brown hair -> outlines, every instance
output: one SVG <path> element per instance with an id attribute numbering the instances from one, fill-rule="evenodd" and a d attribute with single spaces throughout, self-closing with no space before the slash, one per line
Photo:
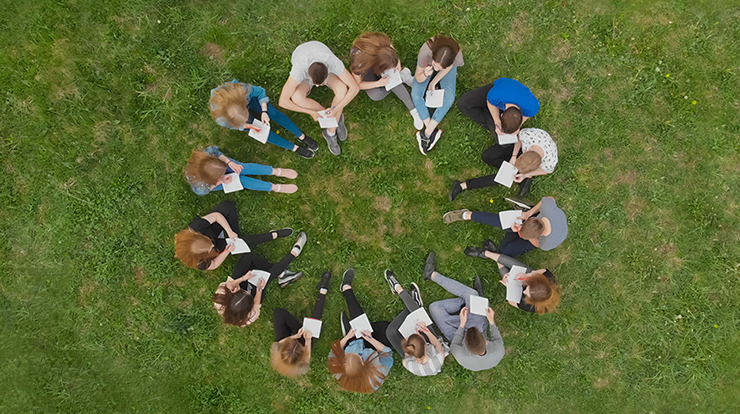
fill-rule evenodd
<path id="1" fill-rule="evenodd" d="M 468 350 L 472 353 L 476 355 L 483 355 L 486 350 L 486 342 L 484 336 L 478 328 L 474 327 L 470 327 L 466 333 L 465 340 Z"/>
<path id="2" fill-rule="evenodd" d="M 367 32 L 360 35 L 353 43 L 352 48 L 357 48 L 358 52 L 351 54 L 351 58 L 350 69 L 352 73 L 359 76 L 363 76 L 372 70 L 375 74 L 379 76 L 385 71 L 398 65 L 399 59 L 398 54 L 391 44 L 391 40 L 386 34 L 377 32 Z"/>
<path id="3" fill-rule="evenodd" d="M 209 102 L 211 115 L 213 119 L 223 118 L 234 128 L 239 128 L 246 122 L 249 117 L 249 113 L 246 108 L 248 103 L 246 97 L 247 91 L 245 85 L 240 83 L 229 83 L 220 87 L 213 91 Z"/>
<path id="4" fill-rule="evenodd" d="M 401 344 L 403 349 L 406 354 L 413 356 L 418 359 L 425 357 L 426 351 L 425 353 L 426 342 L 422 336 L 416 333 L 414 333 L 407 338 L 402 340 Z"/>
<path id="5" fill-rule="evenodd" d="M 546 313 L 551 312 L 556 308 L 560 301 L 560 286 L 550 281 L 546 274 L 553 275 L 548 269 L 544 274 L 536 273 L 522 281 L 522 285 L 529 288 L 529 295 L 525 297 L 525 302 L 535 307 L 535 312 L 540 315 Z"/>
<path id="6" fill-rule="evenodd" d="M 525 152 L 520 156 L 516 159 L 515 165 L 519 173 L 523 174 L 527 174 L 536 170 L 540 167 L 542 161 L 542 157 L 535 151 L 531 150 Z"/>
<path id="7" fill-rule="evenodd" d="M 202 151 L 197 151 L 193 150 L 185 168 L 185 174 L 188 181 L 193 180 L 205 183 L 212 186 L 217 185 L 218 181 L 226 172 L 227 164 L 218 158 Z"/>
<path id="8" fill-rule="evenodd" d="M 308 69 L 308 73 L 314 85 L 319 85 L 323 83 L 327 79 L 328 75 L 328 69 L 325 64 L 319 62 L 315 62 L 310 65 Z"/>
<path id="9" fill-rule="evenodd" d="M 539 218 L 535 217 L 529 217 L 522 225 L 520 231 L 520 236 L 525 239 L 530 240 L 541 236 L 544 230 L 544 223 Z"/>
<path id="10" fill-rule="evenodd" d="M 509 134 L 516 132 L 520 127 L 522 123 L 522 114 L 519 108 L 512 106 L 503 111 L 500 116 L 501 122 L 501 127 L 504 133 Z"/>
<path id="11" fill-rule="evenodd" d="M 450 37 L 441 35 L 437 35 L 427 41 L 426 43 L 432 52 L 432 57 L 433 61 L 438 63 L 445 69 L 450 67 L 453 63 L 460 50 L 459 44 L 455 40 Z"/>
<path id="12" fill-rule="evenodd" d="M 241 288 L 235 293 L 231 292 L 226 286 L 217 290 L 213 297 L 213 302 L 224 307 L 223 317 L 224 323 L 240 327 L 245 325 L 254 304 L 254 297 Z"/>
<path id="13" fill-rule="evenodd" d="M 352 353 L 345 354 L 342 348 L 339 339 L 331 345 L 332 356 L 328 358 L 328 368 L 331 373 L 341 375 L 338 379 L 340 385 L 344 390 L 363 393 L 372 393 L 375 387 L 381 385 L 386 376 L 380 372 L 373 362 L 377 358 L 387 354 L 375 351 L 364 362 L 358 354 Z"/>
<path id="14" fill-rule="evenodd" d="M 211 262 L 219 253 L 215 248 L 211 239 L 204 235 L 195 231 L 188 227 L 187 229 L 181 231 L 175 235 L 175 246 L 176 252 L 175 257 L 179 259 L 182 263 L 191 268 L 205 270 L 209 267 Z M 207 262 L 207 266 L 203 267 Z"/>
<path id="15" fill-rule="evenodd" d="M 289 377 L 296 377 L 304 374 L 308 372 L 309 366 L 307 359 L 308 354 L 305 345 L 301 344 L 298 339 L 287 337 L 282 343 L 278 342 L 274 343 L 271 349 L 271 362 L 274 369 L 283 375 Z"/>

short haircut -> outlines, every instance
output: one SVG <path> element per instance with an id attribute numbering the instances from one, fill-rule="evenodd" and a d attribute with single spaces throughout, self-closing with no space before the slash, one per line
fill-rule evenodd
<path id="1" fill-rule="evenodd" d="M 516 159 L 515 166 L 520 174 L 527 174 L 536 170 L 540 167 L 542 161 L 542 157 L 536 152 L 532 150 L 525 152 Z"/>
<path id="2" fill-rule="evenodd" d="M 554 280 L 554 276 L 550 271 L 546 269 L 544 274 L 536 273 L 525 279 L 522 283 L 525 288 L 529 286 L 529 295 L 525 297 L 525 302 L 533 306 L 537 314 L 542 314 L 551 312 L 556 308 L 560 301 L 560 286 L 552 282 L 550 278 Z"/>
<path id="3" fill-rule="evenodd" d="M 476 355 L 483 355 L 486 351 L 486 342 L 484 336 L 478 328 L 474 327 L 470 327 L 467 331 L 465 338 L 466 346 L 470 352 Z"/>
<path id="4" fill-rule="evenodd" d="M 242 83 L 229 83 L 214 90 L 209 102 L 211 115 L 214 120 L 218 120 L 219 118 L 223 118 L 234 128 L 239 130 L 249 117 L 249 113 L 246 107 L 248 103 L 246 97 L 247 91 Z"/>
<path id="5" fill-rule="evenodd" d="M 315 62 L 310 65 L 308 69 L 308 73 L 314 85 L 319 85 L 325 82 L 328 76 L 328 69 L 325 64 L 319 62 Z"/>
<path id="6" fill-rule="evenodd" d="M 460 50 L 460 46 L 455 40 L 450 37 L 441 35 L 437 35 L 425 42 L 432 52 L 432 57 L 433 61 L 438 63 L 445 69 L 449 68 L 452 65 Z"/>
<path id="7" fill-rule="evenodd" d="M 522 225 L 520 231 L 520 236 L 525 239 L 530 240 L 541 236 L 544 230 L 544 223 L 539 218 L 535 217 L 529 217 Z"/>
<path id="8" fill-rule="evenodd" d="M 401 344 L 403 349 L 406 354 L 413 356 L 418 359 L 418 358 L 422 358 L 425 356 L 426 352 L 425 353 L 426 342 L 420 334 L 414 333 L 407 338 L 402 340 Z"/>
<path id="9" fill-rule="evenodd" d="M 503 111 L 500 116 L 501 121 L 501 125 L 503 132 L 507 134 L 511 134 L 517 131 L 521 127 L 522 121 L 522 114 L 520 109 L 514 106 L 511 106 Z"/>

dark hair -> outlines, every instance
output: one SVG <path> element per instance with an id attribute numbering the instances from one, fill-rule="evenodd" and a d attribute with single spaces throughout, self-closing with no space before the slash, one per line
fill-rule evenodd
<path id="1" fill-rule="evenodd" d="M 544 230 L 544 223 L 539 218 L 535 217 L 529 217 L 522 225 L 520 231 L 520 236 L 525 239 L 529 240 L 541 236 Z"/>
<path id="2" fill-rule="evenodd" d="M 224 307 L 223 318 L 225 323 L 241 327 L 245 324 L 252 309 L 254 304 L 254 299 L 251 294 L 240 288 L 236 293 L 231 292 L 226 286 L 224 289 L 220 289 L 213 295 L 213 302 Z"/>
<path id="3" fill-rule="evenodd" d="M 414 333 L 407 338 L 402 340 L 401 344 L 403 349 L 406 354 L 411 355 L 418 359 L 424 357 L 425 353 L 426 342 L 422 336 L 416 333 Z"/>
<path id="4" fill-rule="evenodd" d="M 315 85 L 319 85 L 323 83 L 327 79 L 328 75 L 328 70 L 326 66 L 322 63 L 318 62 L 314 62 L 309 66 L 308 71 L 309 76 L 314 84 Z"/>
<path id="5" fill-rule="evenodd" d="M 432 57 L 433 61 L 438 63 L 445 69 L 450 67 L 453 63 L 460 50 L 459 44 L 455 40 L 450 37 L 441 35 L 437 35 L 427 41 L 426 43 L 432 51 Z"/>
<path id="6" fill-rule="evenodd" d="M 389 69 L 394 67 L 398 64 L 399 60 L 398 54 L 391 44 L 390 40 L 386 34 L 375 32 L 367 32 L 362 34 L 353 42 L 352 49 L 357 49 L 351 56 L 350 70 L 354 75 L 363 76 L 371 71 L 379 76 Z"/>
<path id="7" fill-rule="evenodd" d="M 509 134 L 516 132 L 520 127 L 522 123 L 522 114 L 519 108 L 512 106 L 503 111 L 500 116 L 501 122 L 501 126 L 504 133 Z"/>
<path id="8" fill-rule="evenodd" d="M 466 345 L 470 352 L 476 355 L 483 355 L 486 350 L 486 342 L 484 336 L 478 328 L 474 327 L 470 327 L 467 331 L 465 339 Z"/>

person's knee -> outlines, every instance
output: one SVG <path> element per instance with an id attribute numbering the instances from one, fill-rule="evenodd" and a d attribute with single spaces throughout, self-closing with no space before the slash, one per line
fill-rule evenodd
<path id="1" fill-rule="evenodd" d="M 285 320 L 286 314 L 289 314 L 288 313 L 287 309 L 283 308 L 278 308 L 274 310 L 273 319 L 273 324 L 276 324 Z"/>
<path id="2" fill-rule="evenodd" d="M 383 92 L 376 89 L 370 89 L 365 91 L 370 99 L 374 101 L 378 101 L 382 100 L 385 96 L 386 95 L 382 93 Z"/>
<path id="3" fill-rule="evenodd" d="M 413 87 L 411 93 L 412 99 L 418 100 L 416 99 L 423 99 L 425 88 L 420 85 L 420 83 L 418 87 Z"/>

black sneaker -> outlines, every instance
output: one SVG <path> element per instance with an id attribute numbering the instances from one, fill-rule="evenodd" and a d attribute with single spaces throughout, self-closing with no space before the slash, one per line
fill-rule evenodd
<path id="1" fill-rule="evenodd" d="M 416 136 L 420 152 L 424 155 L 428 154 L 427 153 L 427 149 L 429 140 L 423 130 L 419 131 L 417 131 Z"/>
<path id="2" fill-rule="evenodd" d="M 433 149 L 433 148 L 439 140 L 443 131 L 439 129 L 435 128 L 435 129 L 431 135 L 431 136 L 427 145 L 426 152 L 427 153 Z"/>
<path id="3" fill-rule="evenodd" d="M 315 156 L 314 151 L 311 150 L 300 146 L 298 146 L 295 152 L 299 155 L 306 159 L 311 159 Z"/>
<path id="4" fill-rule="evenodd" d="M 385 278 L 389 285 L 393 294 L 397 294 L 396 289 L 396 285 L 400 285 L 394 274 L 392 270 L 388 269 L 385 272 Z"/>
<path id="5" fill-rule="evenodd" d="M 484 297 L 484 292 L 482 284 L 479 276 L 476 275 L 474 282 L 474 288 L 477 292 L 478 294 L 478 296 Z"/>
<path id="6" fill-rule="evenodd" d="M 514 197 L 506 197 L 505 200 L 506 201 L 511 204 L 517 208 L 521 208 L 523 211 L 527 211 L 531 209 L 531 208 L 535 205 L 530 202 L 529 201 L 522 198 Z"/>
<path id="7" fill-rule="evenodd" d="M 477 257 L 485 259 L 487 259 L 485 253 L 487 250 L 483 248 L 470 246 L 465 248 L 464 253 L 469 256 L 473 257 Z"/>
<path id="8" fill-rule="evenodd" d="M 453 183 L 452 187 L 449 194 L 449 201 L 452 202 L 463 190 L 461 186 L 462 182 L 455 180 Z"/>
<path id="9" fill-rule="evenodd" d="M 279 285 L 283 288 L 295 282 L 304 275 L 302 271 L 297 272 L 293 272 L 289 270 L 286 270 L 281 277 L 278 278 Z"/>
<path id="10" fill-rule="evenodd" d="M 432 275 L 435 271 L 434 262 L 435 253 L 434 252 L 430 252 L 426 260 L 425 266 L 423 274 L 423 278 L 428 281 L 431 280 Z"/>
<path id="11" fill-rule="evenodd" d="M 314 152 L 318 150 L 319 146 L 317 142 L 308 136 L 304 134 L 304 139 L 301 140 L 299 137 L 299 141 L 303 142 L 308 148 L 309 149 Z"/>
<path id="12" fill-rule="evenodd" d="M 520 190 L 519 197 L 524 197 L 529 193 L 532 183 L 532 178 L 525 178 L 520 184 Z"/>
<path id="13" fill-rule="evenodd" d="M 344 287 L 346 285 L 352 286 L 352 283 L 355 275 L 355 271 L 353 268 L 349 268 L 344 272 L 343 277 L 342 286 L 341 284 L 340 289 Z"/>
<path id="14" fill-rule="evenodd" d="M 329 290 L 331 277 L 331 272 L 327 271 L 328 272 L 324 272 L 318 285 L 317 284 L 317 289 L 319 290 L 324 289 Z"/>
<path id="15" fill-rule="evenodd" d="M 483 241 L 483 247 L 487 250 L 493 253 L 500 253 L 500 252 L 497 246 L 489 239 L 487 239 Z"/>
<path id="16" fill-rule="evenodd" d="M 420 290 L 417 284 L 412 282 L 409 289 L 409 293 L 416 303 L 421 307 L 424 307 L 423 302 L 421 296 Z"/>
<path id="17" fill-rule="evenodd" d="M 348 317 L 344 311 L 342 311 L 340 315 L 340 324 L 343 336 L 346 336 L 347 332 L 352 329 L 351 328 Z"/>
<path id="18" fill-rule="evenodd" d="M 277 238 L 286 237 L 290 237 L 293 233 L 293 229 L 291 228 L 284 228 L 280 230 L 271 230 L 270 233 L 277 233 Z"/>

